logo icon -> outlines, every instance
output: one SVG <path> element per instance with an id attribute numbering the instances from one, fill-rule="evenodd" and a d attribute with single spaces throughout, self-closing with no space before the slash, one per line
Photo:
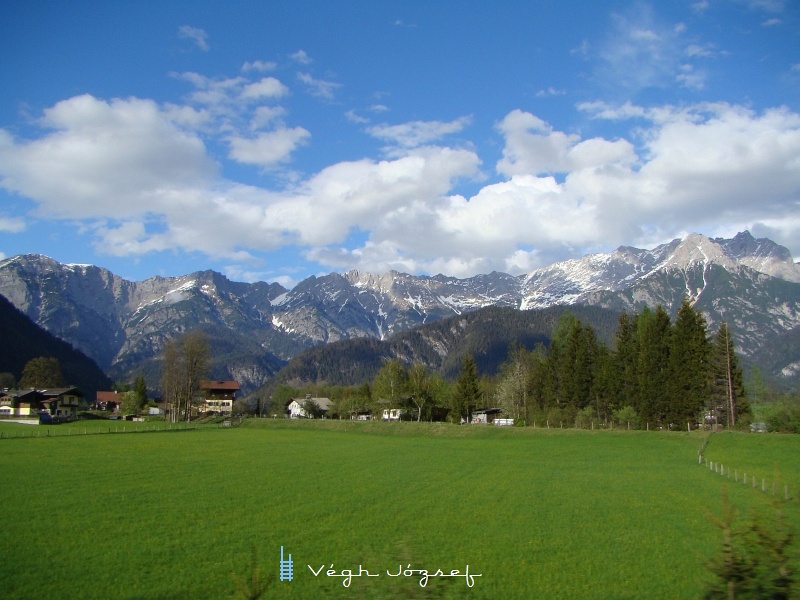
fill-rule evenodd
<path id="1" fill-rule="evenodd" d="M 281 546 L 280 574 L 280 581 L 292 581 L 293 577 L 293 563 L 291 554 L 288 555 L 288 559 L 284 559 L 284 548 L 285 547 Z"/>

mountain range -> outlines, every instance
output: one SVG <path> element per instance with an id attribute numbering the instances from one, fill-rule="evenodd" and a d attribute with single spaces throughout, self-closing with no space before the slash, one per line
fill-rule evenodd
<path id="1" fill-rule="evenodd" d="M 157 386 L 160 355 L 167 340 L 198 327 L 208 333 L 214 354 L 213 377 L 238 379 L 245 392 L 260 387 L 292 358 L 314 346 L 356 338 L 383 340 L 418 326 L 492 306 L 528 310 L 558 306 L 591 305 L 617 312 L 662 304 L 672 314 L 685 295 L 704 313 L 712 332 L 723 319 L 729 323 L 742 356 L 790 380 L 800 373 L 800 353 L 796 341 L 800 336 L 800 270 L 787 248 L 744 231 L 731 239 L 710 238 L 695 233 L 648 250 L 629 247 L 562 262 L 519 276 L 495 272 L 464 279 L 442 276 L 417 276 L 394 272 L 378 275 L 353 271 L 309 278 L 289 290 L 276 283 L 239 283 L 211 270 L 177 277 L 155 277 L 139 282 L 127 281 L 97 266 L 64 264 L 42 255 L 20 255 L 0 261 L 0 293 L 37 324 L 84 352 L 114 379 L 127 380 L 142 372 L 151 386 Z"/>

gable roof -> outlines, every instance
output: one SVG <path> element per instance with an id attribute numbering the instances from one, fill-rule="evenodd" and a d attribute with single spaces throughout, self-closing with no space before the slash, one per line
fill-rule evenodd
<path id="1" fill-rule="evenodd" d="M 311 397 L 304 397 L 302 398 L 293 398 L 289 403 L 295 402 L 302 407 L 304 402 L 308 401 L 312 401 L 321 409 L 327 411 L 330 407 L 332 405 L 332 401 L 328 398 L 322 397 L 317 398 Z"/>
<path id="2" fill-rule="evenodd" d="M 66 395 L 73 395 L 83 397 L 83 393 L 79 389 L 75 387 L 67 387 L 65 388 L 39 389 L 38 388 L 37 392 L 46 398 L 55 398 Z"/>
<path id="3" fill-rule="evenodd" d="M 96 400 L 99 402 L 121 402 L 121 396 L 117 392 L 113 391 L 98 391 Z"/>
<path id="4" fill-rule="evenodd" d="M 200 389 L 207 390 L 239 391 L 240 387 L 237 381 L 233 380 L 205 380 L 200 382 Z"/>

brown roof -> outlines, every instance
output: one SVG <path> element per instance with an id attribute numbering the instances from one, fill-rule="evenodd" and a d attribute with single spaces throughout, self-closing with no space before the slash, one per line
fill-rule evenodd
<path id="1" fill-rule="evenodd" d="M 121 397 L 117 392 L 113 391 L 98 391 L 96 400 L 99 402 L 121 402 Z"/>
<path id="2" fill-rule="evenodd" d="M 216 381 L 213 380 L 209 381 L 200 381 L 200 388 L 206 390 L 214 390 L 237 391 L 241 389 L 237 381 L 233 380 L 220 380 Z"/>

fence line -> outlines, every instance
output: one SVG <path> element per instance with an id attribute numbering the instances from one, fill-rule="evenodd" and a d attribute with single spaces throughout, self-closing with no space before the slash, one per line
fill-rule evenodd
<path id="1" fill-rule="evenodd" d="M 788 502 L 793 499 L 790 492 L 795 489 L 794 485 L 790 488 L 789 484 L 785 482 L 781 482 L 777 479 L 769 479 L 762 476 L 759 487 L 758 477 L 754 474 L 742 471 L 742 485 L 747 486 L 749 482 L 752 489 L 759 489 L 763 493 L 768 493 L 771 487 L 771 495 L 776 498 L 780 488 L 778 484 L 783 483 L 783 500 Z M 726 467 L 723 463 L 712 461 L 705 459 L 705 466 L 712 472 L 728 479 L 732 479 L 735 483 L 739 483 L 739 470 Z M 797 486 L 797 493 L 793 498 L 800 504 L 800 486 Z"/>
<path id="2" fill-rule="evenodd" d="M 185 423 L 166 423 L 161 426 L 156 425 L 140 427 L 133 427 L 129 429 L 127 425 L 100 428 L 82 427 L 73 427 L 55 426 L 55 430 L 48 428 L 43 431 L 38 425 L 35 430 L 31 430 L 29 435 L 23 430 L 11 432 L 0 431 L 0 440 L 11 439 L 27 439 L 45 437 L 64 437 L 76 435 L 105 435 L 147 433 L 163 433 L 183 431 L 190 431 L 211 428 L 222 428 L 225 423 L 203 424 L 189 424 Z"/>

